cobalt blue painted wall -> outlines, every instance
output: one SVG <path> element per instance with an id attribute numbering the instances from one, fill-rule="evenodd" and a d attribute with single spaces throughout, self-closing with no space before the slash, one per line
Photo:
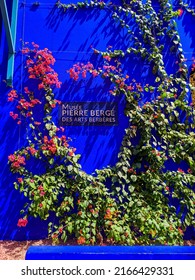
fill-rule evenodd
<path id="1" fill-rule="evenodd" d="M 20 0 L 19 5 L 17 32 L 14 79 L 14 87 L 21 91 L 27 82 L 25 78 L 25 71 L 23 63 L 24 58 L 21 52 L 21 39 L 25 42 L 36 42 L 42 48 L 46 47 L 52 51 L 56 59 L 55 70 L 59 73 L 59 78 L 62 82 L 62 88 L 56 91 L 56 98 L 65 101 L 112 101 L 113 97 L 108 94 L 109 89 L 109 85 L 103 83 L 98 80 L 88 80 L 77 82 L 77 83 L 70 81 L 67 71 L 74 63 L 81 61 L 84 63 L 90 61 L 95 62 L 93 51 L 91 49 L 91 45 L 100 50 L 105 51 L 107 46 L 112 45 L 114 49 L 125 49 L 129 44 L 127 32 L 120 29 L 118 24 L 112 18 L 112 11 L 108 10 L 91 9 L 74 11 L 68 11 L 64 14 L 55 8 L 55 0 L 41 0 L 39 6 L 33 5 L 33 1 L 28 0 L 24 1 Z M 13 105 L 7 102 L 7 93 L 9 90 L 3 81 L 6 77 L 7 45 L 3 26 L 0 35 L 0 90 L 1 94 L 0 107 L 0 160 L 1 164 L 0 175 L 0 239 L 17 239 L 21 240 L 42 238 L 47 236 L 47 223 L 33 219 L 29 223 L 26 228 L 17 228 L 17 221 L 19 217 L 19 211 L 22 207 L 25 200 L 13 187 L 14 176 L 10 174 L 7 162 L 8 155 L 11 154 L 25 143 L 25 128 L 16 126 L 14 121 L 9 116 L 9 112 L 13 110 Z M 81 161 L 84 171 L 91 174 L 97 168 L 102 168 L 108 165 L 113 165 L 116 163 L 118 154 L 125 129 L 128 123 L 123 113 L 124 107 L 124 100 L 118 97 L 117 101 L 119 105 L 119 125 L 111 127 L 66 127 L 66 135 L 72 138 L 72 145 L 77 148 L 77 153 L 82 154 Z M 177 21 L 178 27 L 187 60 L 186 64 L 190 67 L 192 58 L 195 51 L 195 35 L 193 38 L 195 27 L 195 18 L 189 15 L 185 15 Z M 153 82 L 154 77 L 150 74 L 150 68 L 141 61 L 129 55 L 124 62 L 124 67 L 131 77 L 144 84 L 148 82 Z M 166 67 L 169 74 L 174 68 L 173 59 L 167 48 L 166 59 Z M 62 0 L 63 3 L 78 2 L 74 1 Z M 144 102 L 150 98 L 146 96 L 143 99 Z M 120 3 L 120 0 L 111 2 Z M 58 117 L 56 112 L 55 119 Z M 29 85 L 33 87 L 33 83 Z"/>

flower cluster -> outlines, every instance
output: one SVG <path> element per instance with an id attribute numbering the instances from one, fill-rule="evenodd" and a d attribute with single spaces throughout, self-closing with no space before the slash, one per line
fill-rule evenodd
<path id="1" fill-rule="evenodd" d="M 62 102 L 58 100 L 53 98 L 51 87 L 56 87 L 58 88 L 62 85 L 58 78 L 58 75 L 51 66 L 56 62 L 51 52 L 46 48 L 40 51 L 38 44 L 32 43 L 33 48 L 27 47 L 26 46 L 22 49 L 22 53 L 27 56 L 26 64 L 28 71 L 29 79 L 37 79 L 39 82 L 38 86 L 38 90 L 44 89 L 48 96 L 45 96 L 45 100 L 47 104 L 46 108 L 50 111 L 56 107 L 56 105 Z M 26 86 L 23 93 L 19 93 L 13 89 L 8 93 L 8 101 L 11 102 L 16 101 L 17 105 L 16 107 L 18 111 L 16 113 L 11 110 L 10 115 L 15 121 L 16 119 L 18 124 L 21 124 L 22 118 L 23 116 L 26 121 L 26 118 L 31 118 L 36 126 L 38 126 L 42 123 L 33 119 L 34 110 L 35 106 L 43 104 L 41 100 L 35 97 L 35 93 Z"/>
<path id="2" fill-rule="evenodd" d="M 10 116 L 15 120 L 18 120 L 19 116 L 19 115 L 25 117 L 25 118 L 30 117 L 32 117 L 33 113 L 32 109 L 37 105 L 41 104 L 41 101 L 38 99 L 34 98 L 34 95 L 32 91 L 31 93 L 27 87 L 24 90 L 24 91 L 27 95 L 28 100 L 24 98 L 25 97 L 19 98 L 19 97 L 16 91 L 17 90 L 11 90 L 8 95 L 8 101 L 10 102 L 17 101 L 18 106 L 17 104 L 16 108 L 17 108 L 19 112 L 18 113 L 14 113 L 13 111 L 10 112 Z M 18 124 L 22 123 L 20 122 L 22 121 L 18 121 Z"/>
<path id="3" fill-rule="evenodd" d="M 37 150 L 33 147 L 29 146 L 31 147 L 27 147 L 26 150 L 29 151 L 32 156 L 36 154 L 38 151 L 39 150 Z"/>
<path id="4" fill-rule="evenodd" d="M 46 192 L 44 191 L 44 187 L 41 185 L 39 185 L 38 188 L 40 196 L 44 196 Z"/>
<path id="5" fill-rule="evenodd" d="M 49 155 L 55 155 L 57 151 L 59 144 L 59 140 L 62 145 L 62 146 L 67 148 L 69 145 L 67 141 L 66 136 L 59 137 L 55 136 L 50 139 L 49 140 L 48 136 L 44 136 L 43 139 L 43 145 L 42 143 L 41 149 L 46 156 L 47 153 L 47 155 L 51 154 Z M 73 151 L 71 150 L 68 152 L 70 153 Z"/>
<path id="6" fill-rule="evenodd" d="M 8 94 L 8 101 L 11 102 L 15 100 L 17 97 L 18 99 L 17 91 L 12 89 Z"/>
<path id="7" fill-rule="evenodd" d="M 10 116 L 15 120 L 17 120 L 19 115 L 15 113 L 12 111 L 10 111 Z"/>
<path id="8" fill-rule="evenodd" d="M 57 144 L 55 140 L 54 139 L 56 138 L 53 138 L 49 140 L 47 136 L 44 136 L 43 141 L 44 143 L 41 148 L 43 152 L 44 151 L 48 151 L 52 154 L 55 154 L 57 150 L 57 148 L 56 144 Z"/>
<path id="9" fill-rule="evenodd" d="M 88 62 L 87 64 L 80 63 L 74 64 L 72 68 L 71 68 L 67 71 L 69 74 L 71 79 L 75 80 L 76 81 L 78 80 L 80 75 L 84 78 L 86 78 L 87 72 L 91 72 L 95 78 L 95 76 L 96 76 L 98 72 L 95 69 L 94 71 L 94 67 L 92 63 Z"/>
<path id="10" fill-rule="evenodd" d="M 104 84 L 108 80 L 113 95 L 121 94 L 126 103 L 125 115 L 129 120 L 129 125 L 125 130 L 118 161 L 115 166 L 96 171 L 95 175 L 86 174 L 79 163 L 79 155 L 75 155 L 75 149 L 69 146 L 66 136 L 58 137 L 58 133 L 63 132 L 63 128 L 59 128 L 52 120 L 52 110 L 60 101 L 55 99 L 52 87 L 59 87 L 58 78 L 52 67 L 55 61 L 51 53 L 46 49 L 40 51 L 38 45 L 33 44 L 34 49 L 24 48 L 23 53 L 28 56 L 27 61 L 27 69 L 30 79 L 36 79 L 40 82 L 38 88 L 42 103 L 38 102 L 34 94 L 28 87 L 24 88 L 25 96 L 13 91 L 9 95 L 9 101 L 17 101 L 19 106 L 20 114 L 32 112 L 32 105 L 40 105 L 44 112 L 43 121 L 38 121 L 33 118 L 26 119 L 30 124 L 30 138 L 28 146 L 9 156 L 9 162 L 12 172 L 19 173 L 14 187 L 30 199 L 24 209 L 25 215 L 38 216 L 42 219 L 47 220 L 51 212 L 57 216 L 57 223 L 49 224 L 49 234 L 56 243 L 60 237 L 64 242 L 70 236 L 74 235 L 79 245 L 88 244 L 103 243 L 104 238 L 112 244 L 126 244 L 130 245 L 139 244 L 183 244 L 183 235 L 188 225 L 194 225 L 195 202 L 194 183 L 194 174 L 195 170 L 193 161 L 195 157 L 194 136 L 194 126 L 195 120 L 193 108 L 182 99 L 179 91 L 187 92 L 186 80 L 183 76 L 184 59 L 178 55 L 179 60 L 178 65 L 181 71 L 177 71 L 175 76 L 166 74 L 162 52 L 154 37 L 152 28 L 147 34 L 145 27 L 153 17 L 148 17 L 148 9 L 143 6 L 139 8 L 141 16 L 137 17 L 138 24 L 144 37 L 145 44 L 139 44 L 139 39 L 132 35 L 137 47 L 127 50 L 140 55 L 153 65 L 153 74 L 157 76 L 152 87 L 147 83 L 144 87 L 137 81 L 128 82 L 130 76 L 122 69 L 120 57 L 121 51 L 96 52 L 102 56 L 103 66 L 96 68 L 89 62 L 85 64 L 80 63 L 76 64 L 68 71 L 70 78 L 76 81 L 81 77 L 86 78 L 89 74 L 93 77 L 99 76 Z M 25 160 L 33 158 L 33 162 L 44 165 L 43 172 L 36 174 L 35 170 L 31 171 Z M 156 90 L 160 97 L 143 105 L 143 90 L 149 94 Z M 182 207 L 176 212 L 174 207 L 169 207 L 171 203 L 175 199 L 185 205 L 186 215 L 181 222 L 180 218 L 183 214 Z M 165 13 L 160 14 L 161 20 L 165 26 L 172 15 L 172 10 L 166 6 Z M 179 167 L 177 171 L 164 168 L 171 158 Z M 135 16 L 135 8 L 141 6 L 140 2 L 131 1 L 131 11 Z M 23 218 L 17 225 L 24 227 L 27 223 L 27 219 Z M 184 159 L 187 166 L 185 173 L 181 168 Z M 19 115 L 12 112 L 11 116 L 17 120 Z M 184 122 L 178 111 L 181 111 L 186 118 Z M 157 29 L 161 30 L 162 26 L 156 20 Z M 178 47 L 176 54 L 182 54 Z M 181 45 L 173 39 L 175 45 Z M 178 75 L 180 79 L 174 78 Z M 174 29 L 173 25 L 170 30 Z"/>
<path id="11" fill-rule="evenodd" d="M 53 53 L 46 48 L 42 49 L 44 50 L 39 50 L 39 45 L 32 43 L 32 44 L 34 48 L 35 49 L 23 48 L 22 53 L 26 54 L 27 56 L 27 53 L 30 57 L 26 62 L 28 70 L 29 75 L 29 79 L 38 79 L 40 82 L 38 86 L 39 89 L 46 89 L 49 87 L 54 86 L 60 89 L 61 83 L 58 78 L 58 75 L 51 66 L 55 63 L 55 60 L 52 54 Z"/>
<path id="12" fill-rule="evenodd" d="M 122 69 L 120 67 L 120 63 L 117 59 L 113 60 L 111 56 L 107 54 L 108 55 L 102 55 L 102 56 L 104 60 L 104 64 L 102 67 L 98 67 L 98 69 L 95 69 L 94 65 L 92 63 L 88 62 L 87 64 L 79 63 L 73 65 L 73 67 L 68 70 L 71 80 L 72 78 L 75 82 L 76 81 L 80 78 L 78 77 L 86 78 L 87 73 L 90 73 L 93 77 L 100 76 L 103 78 L 108 78 L 114 84 L 114 88 L 109 91 L 112 95 L 115 95 L 122 90 L 128 91 L 132 91 L 143 92 L 144 90 L 141 84 L 137 82 L 133 79 L 131 83 L 128 82 L 129 76 L 130 75 L 124 75 L 121 73 Z M 151 86 L 151 93 L 153 88 Z"/>
<path id="13" fill-rule="evenodd" d="M 11 164 L 11 167 L 14 169 L 18 169 L 26 164 L 25 157 L 23 156 L 12 154 L 13 155 L 9 155 L 8 158 Z"/>

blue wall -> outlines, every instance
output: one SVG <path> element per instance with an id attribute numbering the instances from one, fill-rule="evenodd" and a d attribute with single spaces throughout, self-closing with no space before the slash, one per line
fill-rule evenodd
<path id="1" fill-rule="evenodd" d="M 97 79 L 93 80 L 89 79 L 82 81 L 75 82 L 70 80 L 67 71 L 75 62 L 96 62 L 91 46 L 100 50 L 105 51 L 108 45 L 112 45 L 114 49 L 126 49 L 129 43 L 129 34 L 117 24 L 112 18 L 112 10 L 88 9 L 70 10 L 65 13 L 55 7 L 56 0 L 43 0 L 39 1 L 40 5 L 33 5 L 33 1 L 28 0 L 19 2 L 15 61 L 14 80 L 14 87 L 22 92 L 23 86 L 27 84 L 25 71 L 23 63 L 25 59 L 21 53 L 21 39 L 25 42 L 35 42 L 42 48 L 46 47 L 51 50 L 56 59 L 55 70 L 58 72 L 60 81 L 62 81 L 62 88 L 56 91 L 56 98 L 64 101 L 113 101 L 113 97 L 108 93 L 109 89 L 109 85 Z M 16 149 L 22 147 L 25 142 L 25 127 L 16 126 L 14 121 L 9 117 L 9 112 L 14 110 L 13 104 L 7 103 L 7 93 L 9 90 L 3 81 L 6 77 L 6 63 L 8 52 L 7 48 L 4 27 L 0 33 L 0 90 L 1 94 L 0 107 L 0 160 L 1 164 L 0 175 L 0 239 L 17 239 L 21 240 L 42 238 L 47 236 L 47 223 L 31 219 L 26 228 L 17 228 L 17 221 L 20 216 L 19 212 L 23 205 L 25 200 L 13 187 L 14 177 L 10 172 L 7 163 L 8 155 L 13 153 Z M 84 170 L 88 173 L 94 172 L 96 168 L 102 168 L 116 163 L 119 150 L 124 133 L 124 129 L 128 126 L 128 122 L 123 113 L 124 107 L 124 101 L 121 97 L 117 97 L 117 101 L 119 106 L 119 125 L 107 127 L 66 127 L 66 135 L 72 138 L 72 145 L 77 148 L 77 153 L 82 154 L 81 163 Z M 182 17 L 177 19 L 177 24 L 185 54 L 188 59 L 186 63 L 190 67 L 192 58 L 194 54 L 195 42 L 195 35 L 193 38 L 195 27 L 195 17 L 185 13 Z M 149 65 L 145 65 L 142 60 L 129 56 L 124 62 L 124 70 L 129 73 L 131 77 L 144 84 L 148 82 L 153 82 L 154 78 L 150 71 Z M 167 47 L 166 52 L 166 68 L 169 73 L 173 72 L 175 65 Z M 145 96 L 143 101 L 149 100 L 149 96 Z M 62 3 L 71 3 L 67 0 L 63 0 Z M 58 119 L 57 112 L 54 118 Z M 113 2 L 120 4 L 119 0 Z M 135 25 L 130 19 L 130 24 Z M 178 2 L 173 0 L 173 4 Z M 78 2 L 74 0 L 73 3 Z"/>

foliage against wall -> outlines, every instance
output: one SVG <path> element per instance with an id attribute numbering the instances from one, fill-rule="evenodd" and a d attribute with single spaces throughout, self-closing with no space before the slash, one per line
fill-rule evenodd
<path id="1" fill-rule="evenodd" d="M 64 13 L 69 9 L 109 9 L 117 23 L 131 35 L 129 47 L 125 50 L 115 50 L 110 47 L 103 52 L 94 48 L 94 53 L 102 57 L 102 64 L 97 68 L 91 63 L 85 64 L 75 64 L 69 71 L 70 76 L 76 83 L 78 79 L 98 76 L 102 78 L 102 83 L 111 82 L 110 94 L 115 96 L 124 95 L 126 102 L 125 114 L 129 119 L 129 127 L 125 130 L 125 134 L 118 157 L 118 161 L 115 166 L 97 170 L 95 175 L 86 174 L 79 163 L 79 157 L 74 148 L 70 146 L 67 136 L 61 134 L 64 130 L 52 121 L 52 110 L 61 102 L 55 99 L 54 88 L 60 86 L 57 74 L 53 69 L 54 59 L 51 53 L 46 49 L 42 50 L 34 43 L 32 48 L 25 45 L 22 51 L 27 57 L 26 63 L 29 79 L 34 79 L 38 81 L 39 99 L 32 89 L 26 88 L 20 93 L 13 90 L 9 93 L 9 101 L 16 102 L 17 112 L 11 112 L 12 118 L 16 120 L 19 125 L 29 119 L 28 145 L 20 149 L 9 156 L 9 162 L 12 172 L 18 175 L 14 186 L 30 199 L 22 211 L 23 218 L 18 221 L 18 226 L 26 226 L 30 215 L 48 219 L 53 212 L 57 218 L 56 223 L 49 223 L 49 233 L 56 243 L 59 237 L 63 240 L 70 236 L 76 236 L 78 244 L 94 244 L 105 239 L 112 244 L 182 244 L 184 232 L 189 225 L 194 225 L 195 203 L 194 185 L 195 181 L 195 135 L 194 131 L 195 123 L 195 114 L 193 106 L 187 101 L 186 96 L 190 90 L 195 90 L 188 80 L 188 69 L 176 25 L 175 18 L 182 15 L 185 7 L 183 2 L 179 2 L 180 9 L 174 10 L 169 0 L 159 0 L 157 6 L 151 1 L 136 1 L 132 0 L 119 5 L 96 1 L 67 4 L 57 1 L 56 7 Z M 155 78 L 152 85 L 142 85 L 123 72 L 123 62 L 125 57 L 132 54 L 150 64 L 152 72 Z M 167 41 L 174 57 L 177 67 L 175 73 L 168 74 L 164 61 L 165 49 Z M 27 163 L 33 159 L 35 164 L 42 162 L 46 171 L 39 174 L 34 172 Z M 44 116 L 42 121 L 34 119 L 34 111 L 37 106 L 43 106 Z M 142 105 L 142 96 L 147 93 L 156 96 L 153 100 Z M 134 30 L 128 22 L 129 18 L 133 19 Z"/>

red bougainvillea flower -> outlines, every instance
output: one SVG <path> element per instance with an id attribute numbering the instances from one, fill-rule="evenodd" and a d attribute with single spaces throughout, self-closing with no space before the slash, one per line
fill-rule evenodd
<path id="1" fill-rule="evenodd" d="M 94 77 L 98 76 L 98 71 L 97 70 L 93 70 L 92 73 L 93 78 Z"/>
<path id="2" fill-rule="evenodd" d="M 39 122 L 35 121 L 34 124 L 35 125 L 39 126 L 40 124 L 41 126 L 41 122 Z"/>
<path id="3" fill-rule="evenodd" d="M 177 13 L 178 11 L 178 16 L 181 17 L 182 16 L 184 11 L 182 10 L 184 9 L 179 8 L 181 9 L 178 9 Z"/>
<path id="4" fill-rule="evenodd" d="M 39 47 L 39 45 L 34 43 L 33 41 L 32 43 L 33 47 L 36 49 L 40 48 Z"/>
<path id="5" fill-rule="evenodd" d="M 17 158 L 17 160 L 20 164 L 25 165 L 26 163 L 25 162 L 25 158 L 22 156 L 18 155 Z"/>
<path id="6" fill-rule="evenodd" d="M 30 49 L 28 48 L 23 48 L 22 50 L 22 54 L 28 54 L 30 51 Z"/>
<path id="7" fill-rule="evenodd" d="M 38 152 L 37 151 L 36 149 L 32 147 L 28 147 L 27 150 L 32 154 L 30 155 L 34 155 Z"/>
<path id="8" fill-rule="evenodd" d="M 21 167 L 21 165 L 25 165 L 26 164 L 25 159 L 25 157 L 18 155 L 16 155 L 12 154 L 14 155 L 9 155 L 8 158 L 11 163 L 11 167 L 15 169 L 16 169 Z"/>
<path id="9" fill-rule="evenodd" d="M 40 191 L 40 196 L 44 196 L 46 192 L 44 191 Z"/>
<path id="10" fill-rule="evenodd" d="M 15 155 L 9 155 L 8 157 L 9 161 L 14 162 L 16 157 Z"/>
<path id="11" fill-rule="evenodd" d="M 76 151 L 76 148 L 74 148 L 68 152 L 68 154 L 69 156 L 73 156 L 75 151 Z"/>
<path id="12" fill-rule="evenodd" d="M 18 221 L 17 226 L 20 227 L 26 227 L 26 226 L 28 222 L 27 218 L 20 218 Z"/>
<path id="13" fill-rule="evenodd" d="M 14 99 L 18 98 L 18 96 L 16 90 L 11 90 L 8 94 L 8 101 L 10 102 L 14 101 Z"/>
<path id="14" fill-rule="evenodd" d="M 47 136 L 44 136 L 43 141 L 44 143 L 41 148 L 43 151 L 47 150 L 51 152 L 51 154 L 55 154 L 57 150 L 57 147 L 54 141 L 55 137 L 53 137 L 53 138 L 49 140 Z"/>
<path id="15" fill-rule="evenodd" d="M 52 239 L 57 239 L 58 238 L 58 234 L 53 234 L 52 237 Z"/>
<path id="16" fill-rule="evenodd" d="M 111 219 L 112 218 L 112 214 L 110 209 L 108 208 L 106 211 L 106 213 L 104 217 L 104 219 Z"/>
<path id="17" fill-rule="evenodd" d="M 112 60 L 110 59 L 112 58 L 108 55 L 106 55 L 102 57 L 108 61 Z"/>
<path id="18" fill-rule="evenodd" d="M 19 178 L 17 179 L 19 183 L 22 183 L 23 182 L 23 178 Z"/>
<path id="19" fill-rule="evenodd" d="M 180 168 L 178 168 L 178 172 L 182 173 L 186 173 Z"/>
<path id="20" fill-rule="evenodd" d="M 65 131 L 64 127 L 60 127 L 60 129 L 63 133 Z"/>
<path id="21" fill-rule="evenodd" d="M 59 100 L 55 99 L 54 101 L 55 103 L 60 105 L 62 102 Z"/>
<path id="22" fill-rule="evenodd" d="M 58 79 L 58 74 L 52 69 L 50 65 L 52 65 L 56 62 L 50 51 L 46 48 L 42 50 L 38 50 L 39 46 L 37 44 L 33 43 L 32 44 L 34 48 L 33 53 L 34 51 L 34 56 L 28 59 L 27 60 L 27 64 L 29 76 L 29 79 L 39 79 L 40 81 L 39 85 L 38 86 L 39 89 L 44 89 L 50 86 L 56 86 L 58 89 L 61 85 L 61 81 L 60 83 Z M 30 48 L 23 48 L 22 53 L 27 54 L 30 52 Z M 26 88 L 24 93 L 28 94 L 31 92 Z"/>
<path id="23" fill-rule="evenodd" d="M 44 189 L 42 185 L 39 185 L 38 188 L 38 190 L 43 191 Z"/>
<path id="24" fill-rule="evenodd" d="M 15 121 L 18 117 L 18 114 L 14 114 L 11 110 L 10 115 Z"/>
<path id="25" fill-rule="evenodd" d="M 59 233 L 63 233 L 63 228 L 61 228 L 63 227 L 59 228 Z"/>
<path id="26" fill-rule="evenodd" d="M 178 228 L 179 233 L 182 235 L 183 235 L 183 230 L 180 228 Z"/>
<path id="27" fill-rule="evenodd" d="M 81 236 L 77 239 L 77 243 L 80 245 L 84 244 L 86 240 L 85 239 L 85 238 Z"/>
<path id="28" fill-rule="evenodd" d="M 26 94 L 30 94 L 30 92 L 28 88 L 29 87 L 24 87 L 24 91 Z"/>

